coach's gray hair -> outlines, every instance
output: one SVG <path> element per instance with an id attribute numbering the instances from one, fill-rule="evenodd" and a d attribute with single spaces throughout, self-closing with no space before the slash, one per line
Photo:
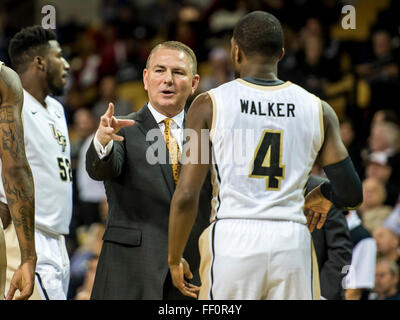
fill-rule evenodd
<path id="1" fill-rule="evenodd" d="M 148 69 L 152 55 L 159 49 L 162 48 L 166 48 L 183 52 L 190 58 L 191 62 L 191 68 L 193 76 L 197 74 L 197 61 L 196 56 L 192 49 L 190 48 L 186 45 L 180 42 L 176 41 L 166 41 L 155 46 L 151 51 L 147 59 L 146 64 L 146 68 Z"/>

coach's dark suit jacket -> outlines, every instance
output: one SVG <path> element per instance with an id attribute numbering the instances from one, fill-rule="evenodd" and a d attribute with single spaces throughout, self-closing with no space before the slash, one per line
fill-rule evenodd
<path id="1" fill-rule="evenodd" d="M 141 110 L 124 118 L 135 120 L 135 124 L 130 127 L 123 128 L 118 134 L 124 137 L 124 142 L 114 142 L 113 150 L 107 158 L 100 160 L 94 147 L 93 142 L 87 152 L 86 168 L 90 176 L 96 180 L 104 180 L 109 207 L 109 215 L 103 240 L 104 240 L 98 264 L 92 295 L 92 299 L 186 299 L 172 284 L 170 278 L 167 258 L 168 252 L 168 229 L 170 202 L 175 189 L 171 166 L 167 160 L 164 164 L 149 164 L 146 158 L 146 153 L 149 147 L 153 142 L 146 142 L 146 133 L 152 129 L 160 129 L 146 104 Z M 189 262 L 194 276 L 193 283 L 200 285 L 198 271 L 200 258 L 198 251 L 198 237 L 207 225 L 210 213 L 211 187 L 206 179 L 201 195 L 199 213 L 183 257 Z M 166 160 L 170 156 L 167 151 Z"/>
<path id="2" fill-rule="evenodd" d="M 343 267 L 351 264 L 352 248 L 353 247 L 345 216 L 342 211 L 332 206 L 327 216 L 324 226 L 320 229 L 315 228 L 312 233 L 312 237 L 316 252 L 319 268 L 321 292 L 321 296 L 329 300 L 339 300 L 344 299 L 344 293 L 342 285 L 342 280 L 346 273 L 342 273 Z M 311 174 L 306 186 L 306 194 L 327 180 Z"/>

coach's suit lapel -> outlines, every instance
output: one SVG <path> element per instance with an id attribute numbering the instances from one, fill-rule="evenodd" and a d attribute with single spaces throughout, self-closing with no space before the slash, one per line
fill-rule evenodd
<path id="1" fill-rule="evenodd" d="M 146 136 L 149 130 L 156 129 L 160 130 L 158 125 L 151 113 L 146 103 L 136 114 L 136 119 L 138 127 L 142 132 Z M 169 163 L 169 153 L 167 148 L 165 144 L 166 158 L 163 164 L 155 164 L 160 166 L 164 178 L 172 197 L 174 190 L 174 183 L 172 169 L 171 165 Z M 147 141 L 148 147 L 151 147 L 151 141 Z M 162 139 L 162 143 L 166 144 L 165 143 L 164 139 Z M 162 134 L 159 136 L 162 137 Z"/>

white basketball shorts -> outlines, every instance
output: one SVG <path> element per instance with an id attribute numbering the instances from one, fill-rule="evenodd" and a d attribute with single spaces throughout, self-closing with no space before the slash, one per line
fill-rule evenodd
<path id="1" fill-rule="evenodd" d="M 202 284 L 198 299 L 235 300 L 287 300 L 320 299 L 318 267 L 310 233 L 305 225 L 289 221 L 238 219 L 221 219 L 213 223 L 204 231 L 199 240 L 201 258 L 200 275 Z"/>

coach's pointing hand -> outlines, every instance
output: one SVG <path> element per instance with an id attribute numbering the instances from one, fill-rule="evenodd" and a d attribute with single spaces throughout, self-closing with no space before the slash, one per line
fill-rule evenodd
<path id="1" fill-rule="evenodd" d="M 114 117 L 114 107 L 113 103 L 109 103 L 109 106 L 107 110 L 104 115 L 100 118 L 100 122 L 98 130 L 96 134 L 97 139 L 104 147 L 112 140 L 123 141 L 123 137 L 117 134 L 121 128 L 134 125 L 135 120 L 118 119 Z"/>

